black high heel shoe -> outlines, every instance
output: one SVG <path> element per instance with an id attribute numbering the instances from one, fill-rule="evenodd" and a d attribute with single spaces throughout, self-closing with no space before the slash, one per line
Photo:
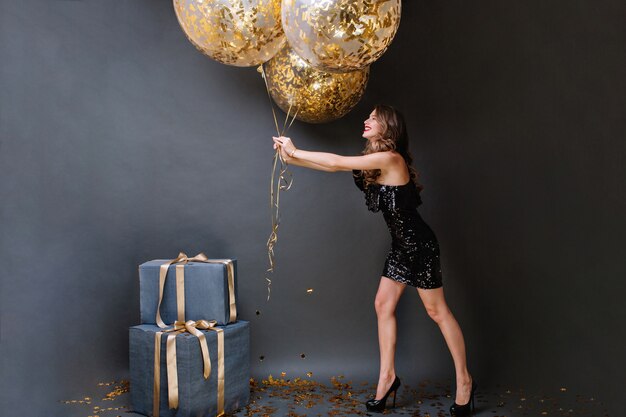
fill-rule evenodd
<path id="1" fill-rule="evenodd" d="M 458 417 L 463 416 L 467 416 L 471 415 L 474 411 L 474 395 L 477 385 L 473 379 L 472 381 L 472 386 L 470 395 L 470 399 L 467 403 L 463 405 L 459 405 L 455 402 L 450 408 L 450 415 Z M 470 408 L 470 403 L 471 405 L 471 411 Z"/>
<path id="2" fill-rule="evenodd" d="M 397 390 L 401 384 L 401 382 L 397 375 L 396 376 L 391 386 L 387 392 L 382 399 L 378 400 L 375 399 L 371 399 L 366 402 L 366 407 L 368 411 L 379 412 L 383 412 L 386 407 L 386 401 L 389 395 L 393 392 L 393 407 L 395 407 L 395 402 Z"/>

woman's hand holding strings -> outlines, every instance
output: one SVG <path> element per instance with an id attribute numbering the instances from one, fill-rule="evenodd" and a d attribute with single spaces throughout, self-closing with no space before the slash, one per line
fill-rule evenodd
<path id="1" fill-rule="evenodd" d="M 273 137 L 274 143 L 274 149 L 279 148 L 281 153 L 281 157 L 286 161 L 288 161 L 293 158 L 296 148 L 292 141 L 289 137 L 279 136 L 281 137 Z"/>

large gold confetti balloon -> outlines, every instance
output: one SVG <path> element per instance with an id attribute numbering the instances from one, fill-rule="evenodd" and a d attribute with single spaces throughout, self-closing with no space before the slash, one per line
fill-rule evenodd
<path id="1" fill-rule="evenodd" d="M 190 42 L 202 53 L 222 63 L 237 66 L 256 66 L 272 58 L 286 42 L 282 29 L 280 16 L 281 0 L 173 0 L 174 7 L 179 23 Z"/>
<path id="2" fill-rule="evenodd" d="M 296 119 L 311 123 L 322 123 L 334 120 L 342 117 L 347 113 L 358 103 L 366 88 L 369 76 L 369 67 L 356 71 L 344 73 L 332 73 L 316 70 L 306 62 L 287 45 L 272 59 L 263 65 L 269 90 L 273 99 L 282 110 L 291 114 L 297 113 Z"/>
<path id="3" fill-rule="evenodd" d="M 362 69 L 374 62 L 383 54 L 392 41 L 399 26 L 401 14 L 401 0 L 282 0 L 282 25 L 289 43 L 294 50 L 311 65 L 317 69 L 333 72 L 344 72 Z"/>

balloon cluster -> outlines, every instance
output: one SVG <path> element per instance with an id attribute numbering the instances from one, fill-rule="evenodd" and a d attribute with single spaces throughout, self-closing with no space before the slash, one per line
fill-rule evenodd
<path id="1" fill-rule="evenodd" d="M 383 54 L 392 41 L 399 25 L 401 13 L 401 0 L 197 0 L 196 0 L 173 0 L 175 11 L 179 22 L 188 39 L 199 51 L 217 61 L 229 65 L 245 67 L 261 65 L 267 87 L 275 103 L 285 112 L 295 114 L 297 119 L 311 123 L 322 123 L 341 118 L 353 108 L 363 95 L 369 78 L 369 66 Z"/>

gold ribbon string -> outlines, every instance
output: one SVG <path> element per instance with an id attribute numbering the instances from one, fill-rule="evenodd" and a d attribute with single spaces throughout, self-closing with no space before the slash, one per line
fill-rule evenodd
<path id="1" fill-rule="evenodd" d="M 166 334 L 166 358 L 168 385 L 168 405 L 170 409 L 178 408 L 179 403 L 177 370 L 176 349 L 176 335 L 187 332 L 192 334 L 198 338 L 200 344 L 203 360 L 203 376 L 207 380 L 211 373 L 211 363 L 206 336 L 198 329 L 216 331 L 218 344 L 217 349 L 218 364 L 217 387 L 217 417 L 224 415 L 224 390 L 225 380 L 224 357 L 224 338 L 223 329 L 216 327 L 216 320 L 202 320 L 194 321 L 190 320 L 185 322 L 176 321 L 172 328 L 155 333 L 154 375 L 153 394 L 153 417 L 159 417 L 160 393 L 160 355 L 162 335 Z"/>
<path id="2" fill-rule="evenodd" d="M 279 211 L 279 206 L 280 190 L 286 191 L 290 189 L 293 181 L 292 175 L 288 170 L 288 163 L 283 159 L 279 148 L 277 148 L 273 158 L 273 164 L 270 185 L 270 205 L 272 224 L 272 230 L 270 234 L 266 245 L 268 252 L 269 264 L 268 273 L 273 273 L 275 262 L 274 248 L 278 239 L 278 227 L 280 222 Z M 292 107 L 291 102 L 284 122 L 282 131 L 278 128 L 278 123 L 269 87 L 263 65 L 257 69 L 261 74 L 265 84 L 276 129 L 278 136 L 284 136 L 293 123 L 298 113 L 298 109 L 293 115 L 288 125 L 287 123 L 289 119 Z M 270 299 L 270 293 L 271 279 L 266 276 L 268 294 L 267 301 Z M 275 186 L 276 170 L 279 160 L 280 162 L 280 169 L 278 175 L 278 180 Z"/>
<path id="3" fill-rule="evenodd" d="M 190 258 L 184 252 L 180 252 L 175 259 L 169 260 L 160 265 L 159 288 L 159 298 L 156 316 L 156 323 L 161 328 L 169 327 L 162 319 L 160 312 L 160 308 L 162 303 L 166 278 L 168 270 L 170 265 L 176 264 L 176 288 L 177 310 L 177 320 L 181 322 L 185 322 L 184 269 L 184 265 L 190 262 L 217 263 L 225 265 L 227 272 L 228 289 L 229 299 L 229 318 L 228 323 L 235 322 L 237 315 L 234 282 L 234 266 L 232 260 L 228 259 L 210 259 L 203 253 L 199 253 L 195 256 Z"/>

